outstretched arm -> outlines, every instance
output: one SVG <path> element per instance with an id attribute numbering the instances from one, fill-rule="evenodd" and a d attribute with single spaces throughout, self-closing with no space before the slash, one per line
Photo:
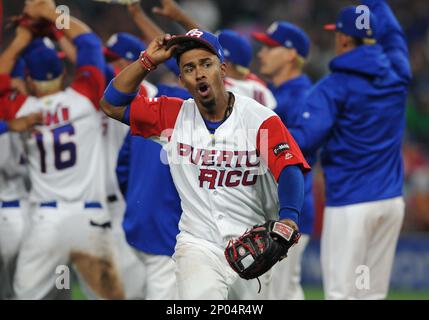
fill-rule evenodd
<path id="1" fill-rule="evenodd" d="M 180 7 L 174 0 L 160 0 L 162 7 L 154 7 L 153 10 L 154 13 L 158 14 L 178 23 L 186 29 L 184 30 L 199 29 L 205 29 L 200 26 L 189 16 Z"/>
<path id="2" fill-rule="evenodd" d="M 8 121 L 4 121 L 0 120 L 0 135 L 9 131 L 14 132 L 23 132 L 28 131 L 34 128 L 35 125 L 43 123 L 42 122 L 42 115 L 39 111 L 39 113 L 33 113 L 26 116 L 24 116 Z"/>
<path id="3" fill-rule="evenodd" d="M 58 18 L 61 18 L 61 13 L 56 11 L 56 6 L 54 0 L 30 0 L 26 2 L 23 13 L 24 13 L 35 19 L 39 18 L 43 18 L 51 22 L 55 23 Z M 82 34 L 87 33 L 91 31 L 87 25 L 81 21 L 71 16 L 70 21 L 70 28 L 64 28 L 63 31 L 66 36 L 67 37 L 72 40 Z"/>
<path id="4" fill-rule="evenodd" d="M 376 29 L 378 42 L 383 48 L 392 63 L 394 69 L 404 81 L 409 82 L 411 79 L 411 70 L 409 60 L 408 48 L 403 30 L 399 22 L 391 9 L 385 0 L 361 0 L 361 3 L 369 8 L 376 18 L 377 22 Z"/>
<path id="5" fill-rule="evenodd" d="M 32 35 L 29 30 L 19 25 L 16 30 L 16 35 L 14 39 L 11 43 L 0 56 L 0 74 L 10 74 L 12 71 L 18 58 L 23 50 L 28 46 L 32 39 Z"/>
<path id="6" fill-rule="evenodd" d="M 141 83 L 146 76 L 158 65 L 172 57 L 175 46 L 173 46 L 168 49 L 166 47 L 167 42 L 171 39 L 171 35 L 167 34 L 156 37 L 148 46 L 144 56 L 144 63 L 142 63 L 140 59 L 131 64 L 123 70 L 112 81 L 109 85 L 100 103 L 102 109 L 106 114 L 106 115 L 119 121 L 129 124 L 129 106 L 127 115 L 127 106 L 130 104 L 137 94 Z"/>
<path id="7" fill-rule="evenodd" d="M 148 43 L 150 42 L 158 36 L 164 34 L 163 30 L 146 14 L 142 8 L 140 3 L 138 2 L 132 4 L 128 6 L 128 10 L 135 23 L 139 29 L 145 42 Z"/>

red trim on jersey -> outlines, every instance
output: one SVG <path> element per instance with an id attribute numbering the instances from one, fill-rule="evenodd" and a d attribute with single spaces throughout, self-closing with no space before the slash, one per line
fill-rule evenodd
<path id="1" fill-rule="evenodd" d="M 104 93 L 105 85 L 105 78 L 103 72 L 96 67 L 91 65 L 87 65 L 78 68 L 76 77 L 70 87 L 86 97 L 90 99 L 96 109 L 99 110 L 99 102 Z"/>
<path id="2" fill-rule="evenodd" d="M 8 121 L 14 119 L 16 115 L 22 106 L 26 102 L 27 96 L 21 94 L 14 90 L 10 87 L 11 79 L 9 75 L 5 74 L 1 74 L 0 77 L 0 119 Z"/>
<path id="3" fill-rule="evenodd" d="M 260 78 L 256 75 L 252 73 L 249 73 L 246 78 L 249 80 L 252 80 L 257 82 L 261 84 L 265 87 L 267 87 L 267 84 Z"/>
<path id="4" fill-rule="evenodd" d="M 287 166 L 298 165 L 304 173 L 309 172 L 311 168 L 306 161 L 298 145 L 278 116 L 272 116 L 263 122 L 259 129 L 257 137 L 257 148 L 263 160 L 267 165 L 277 182 L 283 169 Z M 282 145 L 282 148 L 275 148 Z"/>
<path id="5" fill-rule="evenodd" d="M 171 138 L 172 131 L 168 132 L 162 132 L 165 130 L 174 128 L 177 118 L 183 103 L 182 99 L 168 97 L 164 96 L 157 98 L 148 98 L 143 96 L 139 96 L 131 103 L 130 120 L 130 126 L 132 134 L 142 136 L 146 138 L 167 134 L 168 138 Z"/>
<path id="6" fill-rule="evenodd" d="M 232 82 L 230 82 L 226 77 L 224 80 L 224 84 L 227 85 L 232 86 Z"/>
<path id="7" fill-rule="evenodd" d="M 143 84 L 141 84 L 138 94 L 139 96 L 148 97 L 148 92 L 146 88 Z"/>
<path id="8" fill-rule="evenodd" d="M 11 78 L 9 74 L 0 74 L 0 94 L 2 94 L 5 92 L 10 90 L 11 86 Z"/>

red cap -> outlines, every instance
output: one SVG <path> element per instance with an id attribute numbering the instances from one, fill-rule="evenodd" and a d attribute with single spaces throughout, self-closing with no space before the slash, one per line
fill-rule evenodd
<path id="1" fill-rule="evenodd" d="M 266 33 L 260 32 L 253 32 L 252 35 L 253 38 L 269 46 L 275 47 L 277 46 L 281 46 L 281 44 L 269 37 Z"/>
<path id="2" fill-rule="evenodd" d="M 323 26 L 324 30 L 332 31 L 336 31 L 337 30 L 336 25 L 337 24 L 327 24 Z"/>

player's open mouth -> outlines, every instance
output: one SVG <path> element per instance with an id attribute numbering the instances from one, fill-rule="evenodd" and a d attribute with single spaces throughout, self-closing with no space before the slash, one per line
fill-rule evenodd
<path id="1" fill-rule="evenodd" d="M 200 96 L 205 97 L 207 97 L 210 93 L 210 89 L 209 85 L 205 82 L 202 82 L 197 85 L 197 90 Z"/>

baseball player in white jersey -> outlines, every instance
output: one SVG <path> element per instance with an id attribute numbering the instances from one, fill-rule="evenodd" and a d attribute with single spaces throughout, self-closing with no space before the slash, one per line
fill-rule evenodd
<path id="1" fill-rule="evenodd" d="M 104 62 L 101 49 L 101 42 L 85 24 L 73 18 L 70 22 L 70 29 L 65 29 L 66 36 L 73 41 L 77 48 L 77 76 L 69 88 L 61 90 L 63 67 L 55 51 L 42 45 L 23 53 L 30 76 L 29 83 L 33 96 L 11 95 L 10 90 L 2 92 L 2 118 L 9 119 L 38 111 L 43 112 L 43 124 L 26 141 L 29 165 L 29 174 L 32 185 L 29 199 L 31 203 L 30 229 L 24 240 L 18 257 L 14 288 L 17 298 L 38 299 L 48 297 L 50 293 L 58 293 L 54 288 L 59 289 L 57 279 L 58 266 L 66 265 L 71 261 L 78 271 L 79 279 L 83 279 L 89 292 L 100 298 L 123 298 L 122 285 L 115 266 L 115 254 L 113 250 L 110 218 L 105 207 L 104 165 L 102 147 L 101 116 L 97 109 L 98 101 L 104 88 Z M 16 59 L 30 43 L 32 36 L 28 30 L 19 26 L 15 39 L 0 57 L 1 81 L 10 82 L 9 73 Z M 58 16 L 53 1 L 40 0 L 27 3 L 24 12 L 35 18 L 42 17 L 54 22 Z"/>
<path id="2" fill-rule="evenodd" d="M 238 277 L 228 265 L 224 255 L 224 250 L 229 240 L 242 234 L 246 229 L 270 219 L 279 220 L 297 230 L 296 221 L 302 206 L 303 194 L 303 172 L 310 169 L 293 138 L 275 114 L 252 99 L 226 92 L 224 85 L 225 69 L 222 49 L 216 36 L 206 31 L 194 29 L 182 36 L 173 37 L 166 35 L 156 38 L 141 55 L 139 59 L 118 75 L 106 90 L 101 105 L 104 112 L 109 116 L 130 125 L 133 134 L 151 138 L 163 144 L 168 153 L 172 176 L 180 197 L 183 211 L 179 225 L 179 232 L 175 253 L 178 294 L 180 299 L 226 299 L 229 291 Z M 161 63 L 170 58 L 174 54 L 179 65 L 181 81 L 195 99 L 184 100 L 165 97 L 152 99 L 137 97 L 135 92 L 144 77 Z"/>
<path id="3" fill-rule="evenodd" d="M 271 92 L 267 87 L 265 83 L 254 74 L 250 72 L 249 68 L 252 58 L 252 48 L 249 42 L 242 36 L 233 30 L 225 29 L 219 31 L 217 34 L 219 41 L 224 50 L 225 58 L 225 62 L 227 66 L 225 81 L 225 88 L 234 93 L 252 98 L 263 105 L 271 109 L 276 108 L 276 100 Z M 162 34 L 162 30 L 141 8 L 139 3 L 129 4 L 129 10 L 136 24 L 141 31 L 146 41 L 152 41 L 157 35 Z M 155 7 L 153 11 L 180 24 L 186 29 L 190 29 L 199 28 L 198 24 L 190 17 L 173 1 L 161 1 L 162 8 Z M 179 75 L 178 67 L 172 68 L 170 64 L 167 64 L 171 71 Z"/>
<path id="4" fill-rule="evenodd" d="M 13 279 L 15 271 L 16 260 L 27 222 L 28 201 L 28 181 L 26 181 L 26 170 L 21 140 L 19 134 L 31 130 L 35 124 L 41 123 L 41 114 L 37 113 L 7 121 L 0 120 L 0 227 L 0 300 L 13 298 Z M 19 92 L 20 86 L 15 86 L 14 82 L 19 78 L 15 77 L 12 80 L 12 87 Z M 0 91 L 4 90 L 6 85 L 3 81 L 0 85 Z"/>
<path id="5" fill-rule="evenodd" d="M 27 216 L 28 204 L 27 199 L 28 195 L 26 181 L 25 182 L 26 170 L 22 156 L 23 152 L 19 134 L 12 131 L 16 131 L 12 123 L 8 125 L 0 136 L 0 242 L 0 299 L 6 299 L 13 298 L 13 279 L 18 252 L 27 222 Z M 23 132 L 32 127 L 31 123 L 25 124 L 18 130 Z M 26 119 L 31 120 L 26 117 L 17 120 L 21 121 Z M 34 116 L 30 115 L 30 118 Z"/>
<path id="6" fill-rule="evenodd" d="M 0 135 L 0 147 L 2 154 L 6 155 L 5 160 L 0 166 L 0 299 L 8 299 L 13 297 L 13 277 L 15 270 L 16 259 L 27 221 L 27 213 L 28 207 L 27 198 L 28 194 L 24 179 L 26 171 L 25 165 L 21 162 L 22 151 L 19 134 L 14 133 Z"/>

